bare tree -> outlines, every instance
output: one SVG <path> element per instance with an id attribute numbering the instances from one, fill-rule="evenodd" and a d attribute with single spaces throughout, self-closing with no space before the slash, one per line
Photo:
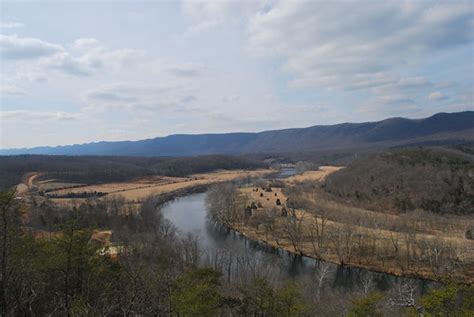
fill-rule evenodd
<path id="1" fill-rule="evenodd" d="M 321 292 L 324 286 L 325 280 L 329 277 L 331 265 L 327 262 L 319 261 L 315 266 L 314 273 L 314 277 L 316 280 L 316 299 L 318 303 L 321 299 Z"/>
<path id="2" fill-rule="evenodd" d="M 325 252 L 326 248 L 325 233 L 327 218 L 326 214 L 324 210 L 320 216 L 316 215 L 313 216 L 313 220 L 309 226 L 309 233 L 312 245 L 313 251 L 316 257 L 321 257 L 321 252 Z"/>
<path id="3" fill-rule="evenodd" d="M 214 186 L 209 190 L 206 198 L 206 202 L 208 206 L 210 218 L 214 221 L 223 225 L 229 227 L 233 224 L 238 221 L 242 218 L 242 214 L 244 210 L 243 206 L 238 206 L 238 193 L 235 185 L 228 183 L 224 184 L 221 184 Z M 239 210 L 241 209 L 241 213 L 239 214 Z"/>
<path id="4" fill-rule="evenodd" d="M 338 257 L 340 264 L 343 265 L 351 260 L 352 255 L 355 248 L 355 235 L 353 231 L 354 230 L 352 226 L 348 224 L 344 224 L 342 227 L 332 231 L 331 238 L 332 243 L 333 241 L 334 248 Z"/>
<path id="5" fill-rule="evenodd" d="M 370 272 L 366 271 L 368 272 L 364 272 L 359 278 L 364 294 L 368 294 L 373 287 L 374 282 L 373 277 L 373 276 Z"/>
<path id="6" fill-rule="evenodd" d="M 274 233 L 276 225 L 276 221 L 278 217 L 278 209 L 274 207 L 270 208 L 266 208 L 263 212 L 264 217 L 263 218 L 263 224 L 265 231 L 265 236 L 268 241 L 268 234 L 270 233 Z"/>
<path id="7" fill-rule="evenodd" d="M 404 281 L 397 283 L 393 291 L 393 295 L 388 299 L 388 304 L 392 306 L 407 307 L 412 309 L 420 317 L 424 316 L 423 310 L 424 311 L 423 307 L 416 303 L 416 288 L 413 280 L 409 281 Z"/>
<path id="8" fill-rule="evenodd" d="M 301 212 L 299 218 L 293 210 L 293 216 L 288 217 L 284 217 L 282 223 L 282 231 L 290 241 L 293 247 L 295 252 L 300 253 L 302 252 L 301 248 L 303 240 L 304 235 L 303 228 L 303 221 L 305 217 L 305 212 Z"/>
<path id="9" fill-rule="evenodd" d="M 190 265 L 196 266 L 198 265 L 201 254 L 201 252 L 199 244 L 199 236 L 191 233 L 188 233 L 180 242 L 182 253 L 183 258 L 185 262 L 192 264 Z"/>

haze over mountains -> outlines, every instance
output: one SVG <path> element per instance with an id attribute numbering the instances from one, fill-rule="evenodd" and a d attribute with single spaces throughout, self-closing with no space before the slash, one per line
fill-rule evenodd
<path id="1" fill-rule="evenodd" d="M 424 119 L 391 118 L 377 122 L 355 123 L 345 123 L 333 125 L 321 125 L 304 128 L 298 128 L 268 131 L 256 133 L 226 133 L 220 134 L 176 135 L 136 141 L 102 142 L 52 147 L 41 147 L 18 149 L 0 149 L 0 155 L 36 154 L 57 155 L 110 155 L 133 156 L 188 156 L 212 154 L 274 153 L 298 151 L 335 150 L 406 145 L 456 143 L 468 141 L 474 141 L 474 110 L 455 113 L 439 113 Z"/>

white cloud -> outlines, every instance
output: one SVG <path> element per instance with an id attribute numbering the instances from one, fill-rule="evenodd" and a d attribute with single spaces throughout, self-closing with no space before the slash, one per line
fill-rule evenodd
<path id="1" fill-rule="evenodd" d="M 434 92 L 433 92 L 427 96 L 427 99 L 434 101 L 437 101 L 447 99 L 447 96 L 444 94 L 438 91 Z"/>
<path id="2" fill-rule="evenodd" d="M 398 68 L 408 65 L 415 65 L 421 63 L 426 54 L 434 54 L 446 48 L 471 43 L 473 36 L 473 6 L 467 2 L 445 3 L 434 4 L 430 2 L 370 2 L 370 6 L 355 2 L 278 1 L 266 12 L 260 12 L 251 19 L 248 32 L 249 36 L 249 51 L 258 55 L 284 57 L 283 69 L 294 77 L 291 84 L 298 87 L 354 89 L 372 87 L 388 83 L 399 76 Z"/>
<path id="3" fill-rule="evenodd" d="M 60 45 L 49 43 L 38 39 L 32 38 L 21 38 L 16 35 L 0 35 L 0 56 L 6 59 L 18 60 L 29 59 L 33 59 L 51 56 L 55 54 L 64 50 L 62 46 Z"/>
<path id="4" fill-rule="evenodd" d="M 11 21 L 2 21 L 4 22 L 0 22 L 0 28 L 8 29 L 15 28 L 21 28 L 25 26 L 23 23 Z"/>
<path id="5" fill-rule="evenodd" d="M 22 95 L 26 95 L 26 91 L 23 89 L 17 86 L 13 85 L 2 85 L 4 84 L 0 85 L 0 96 L 3 95 L 15 95 L 19 96 Z"/>
<path id="6" fill-rule="evenodd" d="M 18 64 L 22 62 L 28 63 L 25 68 L 38 72 L 38 68 L 42 68 L 44 72 L 49 68 L 74 76 L 90 76 L 100 69 L 105 70 L 119 69 L 133 65 L 137 62 L 145 60 L 146 54 L 144 51 L 131 49 L 110 49 L 100 44 L 99 40 L 88 38 L 83 38 L 75 40 L 72 45 L 65 49 L 62 45 L 51 43 L 35 38 L 23 38 L 16 35 L 1 35 L 0 40 L 0 55 L 7 60 L 12 60 Z M 34 66 L 29 62 L 38 62 Z"/>
<path id="7" fill-rule="evenodd" d="M 100 42 L 97 39 L 93 38 L 79 38 L 74 41 L 71 47 L 74 49 L 82 50 L 84 49 L 88 49 L 100 46 Z"/>
<path id="8" fill-rule="evenodd" d="M 82 115 L 79 113 L 74 113 L 59 111 L 55 112 L 47 111 L 41 111 L 19 110 L 13 110 L 9 111 L 0 111 L 0 120 L 23 120 L 27 121 L 34 120 L 49 120 L 66 121 L 79 119 Z"/>
<path id="9" fill-rule="evenodd" d="M 182 64 L 175 64 L 167 66 L 166 69 L 168 72 L 176 76 L 181 77 L 193 77 L 199 75 L 202 71 L 204 66 L 200 65 L 191 63 L 184 63 Z"/>
<path id="10" fill-rule="evenodd" d="M 182 1 L 182 9 L 184 13 L 192 22 L 191 26 L 186 30 L 185 35 L 196 35 L 200 33 L 220 26 L 224 24 L 239 22 L 248 18 L 253 13 L 260 10 L 266 4 L 263 2 L 246 0 L 240 1 L 231 1 L 219 0 L 213 1 L 191 0 Z"/>
<path id="11" fill-rule="evenodd" d="M 117 83 L 112 85 L 103 86 L 87 92 L 84 97 L 84 102 L 88 105 L 86 109 L 91 110 L 93 109 L 101 111 L 105 111 L 108 109 L 113 109 L 126 110 L 135 112 L 146 111 L 163 111 L 161 110 L 181 111 L 193 104 L 197 99 L 192 90 L 184 86 L 152 86 L 144 84 Z"/>

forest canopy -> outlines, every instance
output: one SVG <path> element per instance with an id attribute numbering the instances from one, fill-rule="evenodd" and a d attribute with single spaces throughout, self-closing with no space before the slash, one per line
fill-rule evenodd
<path id="1" fill-rule="evenodd" d="M 403 212 L 418 209 L 440 213 L 474 214 L 474 160 L 470 154 L 440 149 L 411 148 L 391 151 L 356 160 L 346 168 L 339 171 L 329 176 L 324 185 L 326 191 L 337 199 L 346 201 L 358 206 L 381 211 L 392 211 Z"/>

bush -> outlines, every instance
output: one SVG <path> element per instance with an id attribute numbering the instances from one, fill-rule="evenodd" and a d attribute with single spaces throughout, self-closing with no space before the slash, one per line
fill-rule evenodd
<path id="1" fill-rule="evenodd" d="M 349 313 L 349 317 L 382 317 L 384 313 L 382 313 L 377 306 L 383 297 L 383 295 L 378 293 L 372 293 L 364 297 L 354 300 L 351 308 Z"/>

